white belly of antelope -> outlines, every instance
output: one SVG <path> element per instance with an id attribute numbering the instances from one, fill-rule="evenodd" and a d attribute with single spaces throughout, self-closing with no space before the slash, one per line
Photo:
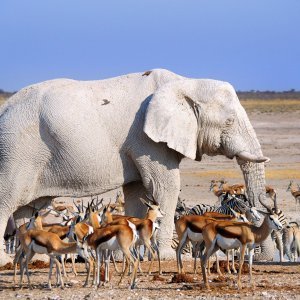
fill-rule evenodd
<path id="1" fill-rule="evenodd" d="M 198 242 L 203 240 L 203 236 L 202 233 L 198 233 L 191 231 L 188 227 L 187 232 L 188 238 L 193 241 Z"/>
<path id="2" fill-rule="evenodd" d="M 222 236 L 218 234 L 216 238 L 217 245 L 222 249 L 232 249 L 239 248 L 241 245 L 240 241 L 238 239 L 232 238 L 227 238 Z"/>
<path id="3" fill-rule="evenodd" d="M 99 248 L 103 250 L 107 249 L 112 250 L 116 250 L 120 248 L 117 238 L 115 236 L 113 237 L 107 241 L 100 244 L 98 247 Z"/>

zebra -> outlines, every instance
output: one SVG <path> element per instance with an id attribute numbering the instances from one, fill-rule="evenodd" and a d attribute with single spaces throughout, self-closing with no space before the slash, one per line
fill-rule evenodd
<path id="1" fill-rule="evenodd" d="M 190 210 L 189 214 L 200 215 L 202 215 L 207 212 L 216 212 L 228 215 L 233 215 L 233 214 L 232 210 L 239 213 L 244 213 L 248 210 L 252 208 L 252 206 L 249 201 L 246 197 L 244 198 L 248 201 L 247 202 L 234 195 L 231 195 L 227 192 L 221 200 L 221 204 L 220 206 L 205 204 L 198 204 L 192 208 Z"/>
<path id="2" fill-rule="evenodd" d="M 184 215 L 188 215 L 190 211 L 190 208 L 186 206 L 185 199 L 182 200 L 179 196 L 178 198 L 174 218 L 174 224 L 180 217 Z M 176 230 L 174 227 L 173 234 L 172 243 L 171 245 L 172 249 L 176 250 L 178 246 L 179 242 Z M 191 244 L 189 241 L 182 251 L 183 254 L 190 254 L 191 252 Z"/>
<path id="3" fill-rule="evenodd" d="M 181 199 L 179 196 L 178 199 L 175 211 L 174 220 L 174 224 L 182 215 L 186 215 L 189 214 L 190 208 L 187 207 L 185 201 L 185 199 Z"/>

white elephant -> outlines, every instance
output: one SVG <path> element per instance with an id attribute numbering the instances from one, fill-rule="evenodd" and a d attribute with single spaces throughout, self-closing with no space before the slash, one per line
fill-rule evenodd
<path id="1" fill-rule="evenodd" d="M 156 199 L 167 214 L 162 220 L 158 241 L 162 257 L 168 258 L 173 253 L 170 246 L 173 230 L 173 217 L 180 188 L 179 163 L 184 156 L 200 161 L 203 153 L 211 156 L 220 154 L 232 158 L 237 157 L 243 173 L 249 194 L 256 200 L 259 194 L 264 191 L 265 183 L 263 162 L 267 160 L 263 155 L 255 133 L 242 106 L 232 86 L 228 83 L 214 80 L 189 79 L 165 70 L 157 69 L 143 73 L 136 73 L 99 81 L 78 81 L 66 79 L 51 80 L 24 88 L 9 99 L 0 109 L 0 236 L 3 236 L 8 217 L 14 212 L 17 219 L 24 216 L 25 211 L 23 207 L 34 201 L 36 207 L 55 197 L 64 196 L 80 197 L 99 194 L 123 186 L 126 214 L 144 216 L 145 210 L 138 198 L 146 193 Z M 8 261 L 1 243 L 0 266 Z"/>

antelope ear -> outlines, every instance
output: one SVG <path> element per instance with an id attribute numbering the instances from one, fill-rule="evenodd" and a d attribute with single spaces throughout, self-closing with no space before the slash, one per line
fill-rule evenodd
<path id="1" fill-rule="evenodd" d="M 188 91 L 191 96 L 191 91 L 196 87 L 192 80 L 180 80 L 168 83 L 159 88 L 153 95 L 148 106 L 146 114 L 146 118 L 144 126 L 144 131 L 154 142 L 163 142 L 167 143 L 168 147 L 173 149 L 185 156 L 195 160 L 196 157 L 197 143 L 198 123 L 197 118 L 199 114 L 198 107 L 186 91 Z"/>

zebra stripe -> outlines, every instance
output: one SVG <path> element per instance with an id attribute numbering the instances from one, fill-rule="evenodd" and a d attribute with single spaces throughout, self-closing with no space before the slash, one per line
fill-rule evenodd
<path id="1" fill-rule="evenodd" d="M 221 203 L 221 206 L 210 205 L 206 204 L 199 204 L 195 206 L 190 210 L 189 214 L 198 215 L 202 215 L 207 212 L 216 212 L 228 215 L 233 215 L 231 209 L 239 213 L 245 213 L 245 211 L 251 206 L 249 206 L 245 203 L 243 203 L 241 199 L 234 197 L 230 197 L 232 198 L 224 198 Z"/>

